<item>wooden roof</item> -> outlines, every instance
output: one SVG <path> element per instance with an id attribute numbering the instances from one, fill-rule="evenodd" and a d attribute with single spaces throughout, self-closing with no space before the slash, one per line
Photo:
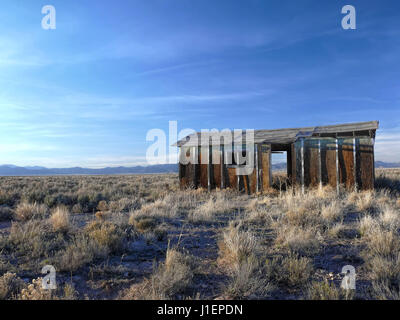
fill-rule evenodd
<path id="1" fill-rule="evenodd" d="M 379 126 L 379 121 L 371 121 L 369 122 L 363 122 L 343 124 L 323 126 L 319 126 L 299 128 L 293 128 L 269 130 L 254 130 L 254 143 L 288 144 L 295 142 L 299 137 L 308 137 L 326 135 L 338 135 L 346 133 L 354 133 L 355 136 L 360 135 L 365 135 L 365 132 L 371 130 L 375 133 Z M 174 146 L 182 147 L 183 146 L 193 146 L 205 144 L 207 145 L 211 138 L 216 138 L 211 144 L 219 144 L 220 139 L 217 137 L 221 137 L 221 132 L 198 132 L 178 141 Z M 242 134 L 235 137 L 234 142 L 244 141 L 246 134 L 244 129 Z M 197 135 L 197 139 L 195 139 L 195 135 Z"/>

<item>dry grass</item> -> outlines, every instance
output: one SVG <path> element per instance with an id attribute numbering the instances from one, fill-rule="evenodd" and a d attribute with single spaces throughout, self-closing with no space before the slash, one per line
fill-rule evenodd
<path id="1" fill-rule="evenodd" d="M 231 266 L 235 268 L 239 266 L 241 262 L 245 260 L 249 257 L 256 252 L 258 245 L 257 240 L 251 232 L 242 230 L 242 222 L 231 222 L 228 227 L 223 233 L 223 239 L 219 243 L 219 262 L 224 265 Z"/>
<path id="2" fill-rule="evenodd" d="M 365 237 L 368 252 L 370 256 L 376 256 L 376 255 L 385 257 L 389 257 L 396 253 L 400 251 L 400 241 L 399 237 L 395 232 L 391 231 L 387 231 L 377 228 L 375 228 L 369 233 Z"/>
<path id="3" fill-rule="evenodd" d="M 335 222 L 342 218 L 343 214 L 343 207 L 339 200 L 338 202 L 337 200 L 322 206 L 321 213 L 322 218 L 329 223 Z"/>
<path id="4" fill-rule="evenodd" d="M 184 299 L 192 297 L 250 299 L 348 299 L 353 297 L 353 292 L 343 292 L 338 285 L 343 276 L 340 271 L 345 264 L 352 264 L 357 270 L 357 289 L 354 295 L 358 299 L 398 299 L 400 272 L 400 170 L 383 170 L 377 172 L 377 190 L 373 192 L 355 192 L 342 189 L 339 195 L 330 187 L 307 189 L 304 195 L 295 188 L 284 185 L 281 191 L 249 196 L 232 190 L 217 190 L 209 193 L 205 190 L 179 190 L 176 175 L 65 177 L 0 177 L 0 285 L 0 291 L 4 299 L 40 299 L 46 297 L 35 287 L 41 265 L 53 264 L 57 271 L 57 280 L 68 285 L 59 287 L 50 299 L 74 299 L 78 298 L 113 299 L 118 297 L 131 299 Z"/>
<path id="5" fill-rule="evenodd" d="M 354 198 L 350 196 L 349 201 L 353 203 L 358 211 L 365 212 L 366 212 L 374 208 L 375 204 L 376 204 L 375 199 L 375 192 L 373 191 L 364 191 L 366 192 L 356 193 L 355 194 Z"/>
<path id="6" fill-rule="evenodd" d="M 194 265 L 192 257 L 184 254 L 176 249 L 169 248 L 166 254 L 166 258 L 164 263 L 155 268 L 154 272 L 150 278 L 137 285 L 133 285 L 130 289 L 125 292 L 122 298 L 130 300 L 159 300 L 172 299 L 179 293 L 184 293 L 192 282 Z"/>
<path id="7" fill-rule="evenodd" d="M 390 257 L 386 257 L 378 255 L 373 256 L 368 259 L 366 265 L 369 271 L 370 276 L 373 281 L 381 283 L 387 281 L 390 283 L 400 280 L 400 253 L 397 253 L 393 252 L 394 256 Z"/>
<path id="8" fill-rule="evenodd" d="M 325 281 L 321 282 L 317 282 L 315 281 L 308 287 L 307 292 L 307 299 L 312 300 L 341 300 L 349 298 L 349 293 L 345 292 L 344 290 L 339 288 L 332 282 Z"/>
<path id="9" fill-rule="evenodd" d="M 5 300 L 16 299 L 17 296 L 22 289 L 26 286 L 24 281 L 18 277 L 15 273 L 11 273 L 7 272 L 1 277 L 0 278 L 0 300 Z"/>
<path id="10" fill-rule="evenodd" d="M 277 227 L 277 234 L 275 242 L 278 247 L 282 247 L 295 252 L 302 254 L 309 255 L 314 255 L 319 251 L 320 247 L 320 242 L 321 236 L 315 228 L 304 228 L 297 226 L 292 226 L 283 224 Z"/>
<path id="11" fill-rule="evenodd" d="M 240 262 L 234 269 L 229 282 L 224 290 L 225 294 L 226 295 L 234 299 L 264 299 L 270 296 L 270 292 L 274 290 L 274 286 L 270 281 L 270 275 L 265 272 L 255 256 L 250 256 L 245 260 Z"/>
<path id="12" fill-rule="evenodd" d="M 94 240 L 98 245 L 105 248 L 112 253 L 122 251 L 124 243 L 124 239 L 127 235 L 119 226 L 111 222 L 107 221 L 102 222 L 94 221 L 89 224 L 85 228 L 88 235 L 90 239 Z"/>
<path id="13" fill-rule="evenodd" d="M 234 205 L 231 200 L 227 198 L 225 193 L 217 193 L 216 195 L 209 198 L 206 202 L 202 204 L 197 206 L 194 210 L 189 213 L 188 217 L 189 221 L 193 222 L 212 221 L 216 219 L 216 215 L 225 213 L 232 212 Z"/>
<path id="14" fill-rule="evenodd" d="M 95 241 L 83 235 L 79 235 L 73 239 L 71 243 L 62 251 L 60 253 L 55 262 L 56 269 L 62 271 L 74 272 L 78 270 L 82 267 L 98 258 L 103 258 L 107 257 L 108 253 L 108 248 L 101 245 Z"/>
<path id="15" fill-rule="evenodd" d="M 18 220 L 22 221 L 26 221 L 33 218 L 42 218 L 46 216 L 48 212 L 48 208 L 43 204 L 23 202 L 19 204 L 18 205 L 15 210 L 15 215 Z"/>
<path id="16" fill-rule="evenodd" d="M 52 226 L 54 231 L 65 232 L 67 232 L 70 228 L 70 216 L 69 212 L 67 208 L 63 206 L 58 206 L 53 212 L 49 220 Z"/>
<path id="17" fill-rule="evenodd" d="M 312 259 L 305 257 L 301 257 L 294 253 L 289 253 L 289 255 L 285 257 L 281 257 L 266 261 L 266 266 L 271 270 L 272 276 L 276 282 L 282 285 L 290 288 L 297 287 L 301 287 L 307 284 L 310 278 L 313 271 Z"/>

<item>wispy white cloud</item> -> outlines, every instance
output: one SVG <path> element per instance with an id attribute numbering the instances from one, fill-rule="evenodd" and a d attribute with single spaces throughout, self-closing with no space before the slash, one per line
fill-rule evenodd
<path id="1" fill-rule="evenodd" d="M 384 129 L 378 130 L 376 140 L 375 150 L 376 154 L 376 160 L 384 161 L 389 162 L 400 162 L 400 127 L 390 129 Z"/>
<path id="2" fill-rule="evenodd" d="M 0 144 L 0 155 L 4 155 L 6 153 L 14 153 L 32 151 L 36 152 L 39 151 L 54 151 L 59 150 L 59 147 L 54 145 L 35 144 L 27 143 L 21 143 L 15 142 L 17 143 L 10 143 Z"/>

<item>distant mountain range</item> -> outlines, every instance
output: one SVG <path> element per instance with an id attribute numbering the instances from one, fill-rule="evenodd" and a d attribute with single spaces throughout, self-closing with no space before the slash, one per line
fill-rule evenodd
<path id="1" fill-rule="evenodd" d="M 78 167 L 68 168 L 49 168 L 37 166 L 33 166 L 21 167 L 7 164 L 5 165 L 0 165 L 0 176 L 15 176 L 60 175 L 103 175 L 126 174 L 141 174 L 164 173 L 171 173 L 178 172 L 178 168 L 177 164 L 166 164 L 145 166 L 123 167 L 110 167 L 94 169 Z"/>
<path id="2" fill-rule="evenodd" d="M 178 164 L 165 164 L 144 166 L 122 167 L 124 166 L 116 167 L 110 167 L 95 169 L 78 167 L 68 168 L 49 168 L 38 166 L 31 166 L 21 167 L 9 164 L 0 165 L 0 176 L 28 176 L 51 175 L 105 175 L 128 174 L 144 174 L 167 173 L 178 173 Z M 376 168 L 400 168 L 400 163 L 389 163 L 378 161 L 375 164 Z M 273 171 L 286 170 L 286 162 L 273 164 Z"/>
<path id="3" fill-rule="evenodd" d="M 378 168 L 400 168 L 400 163 L 389 163 L 380 161 L 376 161 L 375 163 L 375 167 Z"/>

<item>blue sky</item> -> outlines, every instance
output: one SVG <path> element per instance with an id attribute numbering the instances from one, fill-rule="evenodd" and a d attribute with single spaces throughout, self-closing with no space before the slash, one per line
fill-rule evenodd
<path id="1" fill-rule="evenodd" d="M 376 143 L 376 160 L 400 162 L 400 1 L 334 0 L 273 0 L 145 0 L 137 1 L 45 0 L 3 0 L 0 17 L 0 163 L 54 167 L 86 166 L 91 167 L 144 164 L 146 150 L 152 143 L 146 141 L 146 133 L 155 127 L 168 131 L 168 121 L 177 120 L 179 129 L 246 128 L 263 129 L 332 124 L 347 122 L 381 120 Z M 357 30 L 343 30 L 341 26 L 341 7 L 352 4 L 357 9 Z M 41 29 L 42 6 L 49 4 L 56 8 L 57 30 Z"/>

